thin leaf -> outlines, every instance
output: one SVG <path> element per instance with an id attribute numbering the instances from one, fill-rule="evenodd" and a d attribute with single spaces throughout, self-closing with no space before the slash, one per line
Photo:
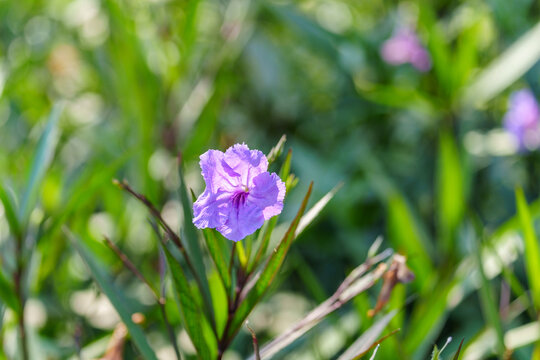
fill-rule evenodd
<path id="1" fill-rule="evenodd" d="M 103 270 L 103 265 L 99 263 L 96 257 L 84 243 L 68 230 L 64 228 L 64 231 L 83 260 L 87 265 L 94 279 L 108 298 L 120 317 L 122 321 L 126 326 L 130 334 L 133 341 L 143 357 L 148 360 L 157 360 L 156 356 L 149 344 L 142 330 L 132 320 L 133 313 L 127 307 L 127 301 L 121 292 L 116 290 L 115 286 L 109 276 Z"/>
<path id="2" fill-rule="evenodd" d="M 462 348 L 464 340 L 465 339 L 462 339 L 458 348 L 458 349 L 453 358 L 453 360 L 459 360 L 460 355 Z"/>
<path id="3" fill-rule="evenodd" d="M 203 229 L 203 233 L 206 243 L 209 252 L 216 266 L 219 275 L 221 279 L 225 289 L 228 292 L 231 286 L 231 280 L 229 275 L 227 262 L 222 249 L 218 243 L 218 239 L 214 232 L 215 230 L 207 228 L 208 229 Z"/>
<path id="4" fill-rule="evenodd" d="M 355 360 L 360 359 L 364 356 L 370 351 L 374 348 L 375 348 L 374 352 L 370 358 L 370 360 L 374 359 L 377 352 L 382 342 L 395 334 L 401 330 L 399 329 L 395 329 L 388 334 L 380 338 L 375 342 L 372 345 L 368 350 L 357 355 L 354 359 Z"/>
<path id="5" fill-rule="evenodd" d="M 356 340 L 337 360 L 350 360 L 356 358 L 358 354 L 366 353 L 373 345 L 377 340 L 381 334 L 397 312 L 397 310 L 393 310 L 384 316 L 375 323 Z"/>
<path id="6" fill-rule="evenodd" d="M 394 245 L 397 251 L 404 251 L 405 255 L 410 259 L 409 263 L 418 280 L 415 284 L 421 287 L 425 288 L 428 283 L 428 278 L 434 273 L 430 257 L 426 250 L 429 246 L 423 235 L 412 212 L 403 196 L 397 192 L 388 198 L 388 215 L 389 239 Z"/>
<path id="7" fill-rule="evenodd" d="M 0 183 L 0 200 L 4 208 L 5 215 L 9 225 L 11 231 L 14 236 L 19 239 L 22 237 L 22 229 L 17 215 L 16 206 L 15 202 L 5 189 Z"/>
<path id="8" fill-rule="evenodd" d="M 434 348 L 432 354 L 431 360 L 438 360 L 440 359 L 440 355 L 445 349 L 452 340 L 452 339 L 453 338 L 449 337 L 443 346 L 440 350 L 438 349 L 437 345 L 434 345 Z"/>
<path id="9" fill-rule="evenodd" d="M 178 161 L 178 172 L 180 180 L 180 198 L 183 210 L 183 231 L 185 240 L 186 250 L 192 260 L 196 272 L 201 283 L 201 290 L 207 304 L 211 304 L 212 302 L 204 264 L 203 257 L 199 241 L 199 235 L 192 221 L 193 217 L 192 210 L 192 203 L 187 188 L 182 167 L 182 162 Z M 214 316 L 213 311 L 213 307 L 209 305 L 210 316 L 213 322 Z"/>
<path id="10" fill-rule="evenodd" d="M 307 212 L 301 219 L 295 234 L 295 237 L 298 237 L 305 229 L 319 214 L 326 206 L 329 202 L 335 195 L 343 185 L 343 183 L 338 183 L 336 186 L 320 199 L 314 206 L 310 208 Z"/>
<path id="11" fill-rule="evenodd" d="M 16 313 L 19 314 L 20 310 L 19 304 L 16 297 L 15 292 L 13 285 L 4 275 L 0 270 L 0 299 L 2 302 Z"/>
<path id="12" fill-rule="evenodd" d="M 284 145 L 286 141 L 286 135 L 284 134 L 279 140 L 277 144 L 272 148 L 267 156 L 268 162 L 269 165 L 273 163 L 281 154 L 283 150 Z"/>
<path id="13" fill-rule="evenodd" d="M 166 246 L 161 246 L 165 254 L 172 278 L 175 292 L 175 298 L 183 318 L 184 324 L 192 342 L 195 347 L 200 358 L 205 359 L 209 359 L 213 357 L 203 334 L 203 328 L 202 324 L 203 320 L 202 311 L 193 294 L 183 268 L 179 264 Z"/>
<path id="14" fill-rule="evenodd" d="M 437 181 L 438 187 L 438 220 L 442 237 L 445 254 L 453 253 L 455 241 L 455 233 L 463 214 L 465 205 L 464 198 L 464 181 L 462 167 L 460 161 L 460 155 L 452 135 L 445 131 L 442 131 L 439 142 L 439 153 Z"/>
<path id="15" fill-rule="evenodd" d="M 525 247 L 524 255 L 527 275 L 531 289 L 531 294 L 536 310 L 540 310 L 540 278 L 538 275 L 540 272 L 540 250 L 535 232 L 528 205 L 525 198 L 522 188 L 516 188 L 516 195 L 517 211 L 519 216 L 524 237 Z"/>
<path id="16" fill-rule="evenodd" d="M 279 244 L 270 257 L 265 267 L 262 271 L 254 286 L 249 291 L 241 303 L 232 321 L 230 334 L 235 334 L 254 307 L 262 297 L 272 282 L 275 276 L 278 272 L 283 262 L 292 242 L 295 237 L 294 235 L 303 214 L 312 191 L 313 183 L 311 183 L 297 214 L 286 233 Z"/>
<path id="17" fill-rule="evenodd" d="M 34 159 L 31 168 L 30 176 L 21 202 L 21 206 L 19 210 L 19 217 L 22 223 L 26 223 L 28 217 L 35 202 L 40 185 L 45 173 L 53 158 L 59 135 L 58 122 L 63 106 L 57 103 L 53 108 L 49 117 L 47 124 L 39 141 Z"/>
<path id="18" fill-rule="evenodd" d="M 481 305 L 481 307 L 487 322 L 494 328 L 497 335 L 497 352 L 501 357 L 505 350 L 503 329 L 496 302 L 494 295 L 494 290 L 486 275 L 484 268 L 485 261 L 482 257 L 482 250 L 479 238 L 480 234 L 478 234 L 476 241 L 472 241 L 475 245 L 473 251 L 475 253 L 482 285 L 479 290 L 479 294 Z M 477 225 L 477 234 L 482 231 L 481 227 Z"/>
<path id="19" fill-rule="evenodd" d="M 540 22 L 522 36 L 503 53 L 492 62 L 486 69 L 482 71 L 464 93 L 462 99 L 463 103 L 469 105 L 480 105 L 490 100 L 519 78 L 535 65 L 540 57 Z"/>

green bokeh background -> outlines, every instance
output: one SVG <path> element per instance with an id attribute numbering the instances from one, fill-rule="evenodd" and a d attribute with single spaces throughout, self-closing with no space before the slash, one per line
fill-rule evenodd
<path id="1" fill-rule="evenodd" d="M 37 146 L 54 103 L 62 106 L 58 142 L 29 222 L 36 249 L 31 255 L 28 277 L 32 359 L 71 358 L 80 349 L 96 348 L 93 358 L 103 352 L 115 323 L 110 307 L 63 232 L 63 225 L 90 243 L 107 270 L 114 275 L 117 287 L 133 299 L 133 306 L 146 315 L 145 332 L 163 360 L 172 354 L 156 307 L 146 290 L 101 242 L 104 233 L 117 243 L 150 280 L 159 280 L 157 245 L 144 208 L 112 185 L 112 178 L 124 179 L 158 205 L 176 228 L 182 228 L 175 157 L 181 152 L 188 184 L 198 195 L 203 188 L 197 157 L 210 148 L 224 150 L 230 145 L 243 142 L 267 153 L 284 133 L 293 152 L 292 170 L 301 182 L 287 197 L 283 217 L 292 219 L 311 179 L 315 183 L 313 199 L 319 199 L 341 181 L 345 184 L 312 226 L 294 243 L 274 290 L 251 320 L 262 344 L 332 294 L 348 272 L 366 258 L 367 250 L 377 236 L 384 236 L 384 244 L 407 256 L 417 279 L 407 286 L 398 285 L 387 308 L 403 308 L 387 330 L 402 329 L 382 344 L 376 359 L 427 359 L 434 343 L 442 346 L 449 335 L 454 338 L 446 352 L 456 351 L 462 337 L 469 349 L 476 344 L 487 351 L 482 358 L 496 358 L 496 343 L 483 343 L 480 335 L 500 322 L 503 333 L 538 320 L 533 305 L 513 303 L 516 314 L 506 315 L 501 295 L 513 280 L 522 287 L 514 287 L 509 299 L 527 298 L 530 274 L 525 271 L 520 222 L 516 220 L 515 187 L 522 187 L 530 203 L 540 196 L 540 160 L 537 152 L 513 152 L 500 126 L 510 92 L 525 87 L 540 91 L 539 46 L 514 47 L 514 43 L 532 38 L 532 43 L 540 43 L 537 25 L 540 1 L 369 1 L 129 0 L 21 1 L 0 0 L 0 179 L 21 201 Z M 358 298 L 290 347 L 279 358 L 302 359 L 333 359 L 374 322 L 365 313 L 376 303 L 376 288 Z M 378 49 L 401 23 L 414 27 L 434 59 L 431 71 L 421 74 L 409 65 L 394 67 L 383 62 Z M 480 285 L 477 267 L 467 273 L 467 261 L 497 262 L 477 248 L 496 249 L 499 243 L 510 244 L 500 255 L 504 270 Z M 9 273 L 13 248 L 5 215 L 0 216 L 1 267 Z M 8 310 L 3 316 L 2 339 L 7 355 L 13 354 L 16 322 Z M 253 350 L 248 332 L 241 332 L 226 358 L 244 358 Z M 515 359 L 530 359 L 536 339 L 515 350 Z M 183 348 L 188 346 L 174 308 L 169 309 Z M 137 351 L 128 340 L 124 358 L 137 358 Z M 536 202 L 529 209 L 534 220 L 540 215 L 540 207 Z M 502 304 L 502 309 L 495 318 L 485 309 Z M 455 289 L 468 288 L 460 298 Z M 491 298 L 476 290 L 485 287 Z"/>

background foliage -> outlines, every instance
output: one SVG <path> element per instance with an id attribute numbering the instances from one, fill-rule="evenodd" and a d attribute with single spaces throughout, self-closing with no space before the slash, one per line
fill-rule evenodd
<path id="1" fill-rule="evenodd" d="M 387 309 L 402 309 L 390 323 L 387 330 L 402 329 L 383 343 L 376 358 L 427 358 L 434 344 L 443 345 L 449 335 L 455 338 L 446 351 L 455 351 L 463 337 L 468 358 L 501 357 L 506 349 L 515 349 L 515 359 L 529 359 L 540 336 L 537 320 L 539 297 L 535 223 L 540 213 L 539 154 L 510 152 L 499 129 L 510 91 L 524 87 L 540 90 L 538 2 L 529 1 L 376 1 L 320 0 L 298 1 L 201 0 L 177 1 L 96 0 L 0 1 L 0 175 L 6 194 L 29 212 L 26 233 L 35 246 L 28 258 L 28 303 L 26 309 L 32 359 L 71 358 L 82 348 L 89 358 L 102 354 L 118 318 L 61 228 L 66 226 L 94 251 L 135 310 L 146 314 L 144 330 L 157 355 L 166 360 L 173 354 L 159 320 L 159 312 L 149 291 L 127 271 L 102 241 L 104 233 L 124 251 L 150 280 L 159 283 L 158 241 L 148 223 L 146 209 L 112 185 L 112 178 L 126 179 L 162 209 L 163 217 L 179 230 L 182 211 L 178 191 L 177 154 L 181 151 L 188 185 L 197 195 L 204 189 L 196 160 L 208 148 L 224 149 L 239 141 L 268 152 L 283 133 L 288 137 L 286 148 L 293 148 L 292 169 L 301 182 L 287 197 L 284 218 L 292 219 L 311 179 L 315 181 L 313 198 L 318 199 L 343 180 L 345 184 L 321 215 L 294 243 L 273 294 L 249 319 L 261 342 L 273 338 L 333 293 L 347 273 L 366 258 L 367 250 L 377 236 L 383 234 L 386 245 L 406 255 L 417 279 L 407 287 L 396 286 Z M 283 358 L 333 359 L 374 322 L 365 314 L 376 303 L 377 291 L 364 294 L 291 346 Z M 433 68 L 423 74 L 408 65 L 393 67 L 382 62 L 378 48 L 401 22 L 412 22 L 432 56 Z M 8 210 L 5 205 L 0 218 L 1 265 L 8 274 L 14 269 Z M 15 351 L 16 319 L 4 305 L 1 335 L 7 356 Z M 242 331 L 227 358 L 243 358 L 252 352 L 250 335 Z M 40 147 L 39 142 L 55 103 L 60 117 L 48 144 Z M 180 347 L 190 353 L 186 333 L 178 330 Z M 125 356 L 130 359 L 138 352 L 129 341 Z M 35 163 L 48 165 L 36 170 Z"/>

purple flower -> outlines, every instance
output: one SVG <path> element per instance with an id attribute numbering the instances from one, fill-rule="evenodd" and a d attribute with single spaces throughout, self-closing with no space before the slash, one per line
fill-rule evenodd
<path id="1" fill-rule="evenodd" d="M 540 147 L 540 113 L 539 106 L 532 92 L 528 89 L 524 89 L 513 93 L 510 97 L 509 108 L 503 119 L 505 129 L 514 136 L 517 141 L 520 150 L 532 150 Z"/>
<path id="2" fill-rule="evenodd" d="M 206 189 L 199 197 L 193 206 L 194 214 L 193 222 L 197 228 L 215 228 L 228 239 L 238 241 L 253 233 L 262 226 L 265 220 L 281 213 L 285 194 L 285 184 L 276 174 L 267 172 L 268 162 L 264 154 L 257 150 L 251 150 L 244 144 L 237 144 L 227 149 L 226 153 L 216 150 L 209 150 L 200 156 L 200 165 L 206 185 Z"/>
<path id="3" fill-rule="evenodd" d="M 421 43 L 415 32 L 408 28 L 402 27 L 397 30 L 392 37 L 384 42 L 380 50 L 382 58 L 388 63 L 392 65 L 399 65 L 409 63 L 417 69 L 422 72 L 428 71 L 431 67 L 431 59 L 428 52 Z"/>

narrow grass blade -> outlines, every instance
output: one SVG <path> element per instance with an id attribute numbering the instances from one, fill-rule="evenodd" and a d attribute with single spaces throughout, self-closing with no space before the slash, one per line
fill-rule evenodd
<path id="1" fill-rule="evenodd" d="M 2 203 L 7 221 L 11 231 L 14 236 L 19 239 L 22 237 L 22 230 L 17 213 L 16 206 L 15 202 L 5 188 L 0 183 L 0 200 Z"/>
<path id="2" fill-rule="evenodd" d="M 515 192 L 516 194 L 516 201 L 517 211 L 519 216 L 524 237 L 525 247 L 524 255 L 527 275 L 531 289 L 531 293 L 534 305 L 536 310 L 540 310 L 540 278 L 538 275 L 540 272 L 540 249 L 538 243 L 538 239 L 535 232 L 528 205 L 525 198 L 522 188 L 517 188 Z"/>
<path id="3" fill-rule="evenodd" d="M 453 358 L 453 360 L 459 360 L 464 340 L 465 339 L 462 339 L 458 348 L 458 349 L 455 354 Z"/>
<path id="4" fill-rule="evenodd" d="M 277 144 L 272 148 L 267 156 L 268 162 L 269 165 L 273 163 L 281 154 L 286 141 L 286 135 L 284 134 L 279 140 Z"/>
<path id="5" fill-rule="evenodd" d="M 482 285 L 479 290 L 479 294 L 481 306 L 483 312 L 487 322 L 494 328 L 497 335 L 497 352 L 501 357 L 504 352 L 504 336 L 503 329 L 496 302 L 494 296 L 493 289 L 484 271 L 484 263 L 482 259 L 482 254 L 481 247 L 478 239 L 474 251 L 476 255 L 478 264 L 478 269 L 480 274 Z"/>
<path id="6" fill-rule="evenodd" d="M 460 161 L 460 155 L 452 135 L 445 131 L 440 134 L 439 145 L 438 171 L 437 175 L 438 217 L 439 230 L 443 241 L 443 253 L 448 254 L 454 253 L 454 241 L 456 231 L 464 211 L 464 180 L 462 168 Z"/>
<path id="7" fill-rule="evenodd" d="M 337 360 L 349 360 L 357 358 L 358 355 L 367 352 L 377 340 L 381 334 L 397 312 L 397 310 L 393 310 L 381 318 L 375 323 L 356 340 Z"/>
<path id="8" fill-rule="evenodd" d="M 519 78 L 534 65 L 535 65 L 540 57 L 540 22 L 520 38 L 503 53 L 490 64 L 486 69 L 481 72 L 464 93 L 462 99 L 463 103 L 471 105 L 480 105 L 490 100 Z"/>
<path id="9" fill-rule="evenodd" d="M 52 160 L 58 139 L 59 135 L 58 122 L 63 106 L 58 104 L 53 107 L 46 126 L 38 144 L 35 156 L 32 163 L 30 175 L 21 203 L 21 206 L 19 210 L 19 217 L 24 225 L 30 213 L 37 196 L 38 191 L 42 180 L 48 167 Z"/>
<path id="10" fill-rule="evenodd" d="M 295 232 L 306 207 L 312 191 L 313 183 L 311 183 L 297 214 L 286 233 L 279 244 L 270 257 L 265 267 L 262 271 L 254 286 L 249 291 L 241 303 L 233 319 L 231 326 L 231 334 L 235 334 L 254 307 L 262 297 L 272 282 L 275 276 L 279 271 L 291 244 L 295 237 Z"/>
<path id="11" fill-rule="evenodd" d="M 203 332 L 203 313 L 193 294 L 183 269 L 164 244 L 162 247 L 165 254 L 172 278 L 176 301 L 183 318 L 186 329 L 195 347 L 200 358 L 205 359 L 210 359 L 214 357 L 205 339 Z"/>
<path id="12" fill-rule="evenodd" d="M 280 178 L 284 181 L 288 176 L 290 172 L 291 163 L 292 157 L 292 150 L 289 150 L 282 166 L 279 173 Z"/>
<path id="13" fill-rule="evenodd" d="M 200 245 L 198 232 L 193 223 L 192 204 L 187 188 L 182 167 L 182 162 L 178 160 L 178 172 L 180 180 L 180 198 L 183 210 L 183 231 L 185 240 L 186 250 L 192 260 L 195 270 L 198 274 L 201 284 L 201 290 L 207 304 L 211 304 L 212 302 L 204 264 L 203 257 Z M 209 305 L 210 316 L 214 319 L 213 308 Z"/>
<path id="14" fill-rule="evenodd" d="M 440 356 L 441 354 L 452 340 L 452 339 L 453 338 L 449 337 L 446 342 L 441 349 L 438 349 L 437 345 L 434 345 L 434 348 L 432 354 L 431 360 L 440 360 Z"/>
<path id="15" fill-rule="evenodd" d="M 426 281 L 433 273 L 433 268 L 430 257 L 427 250 L 429 246 L 418 226 L 416 220 L 403 197 L 400 193 L 396 193 L 388 198 L 388 216 L 389 238 L 398 252 L 403 250 L 409 260 L 409 263 L 418 280 L 413 283 L 423 287 L 430 282 Z"/>
<path id="16" fill-rule="evenodd" d="M 207 228 L 203 230 L 203 232 L 207 247 L 216 267 L 225 289 L 227 293 L 230 289 L 231 285 L 231 281 L 228 270 L 228 265 L 222 249 L 218 243 L 218 239 L 214 232 L 215 230 Z"/>
<path id="17" fill-rule="evenodd" d="M 13 285 L 4 275 L 0 270 L 0 300 L 8 307 L 18 314 L 20 310 Z"/>
<path id="18" fill-rule="evenodd" d="M 380 338 L 372 344 L 370 348 L 354 357 L 354 360 L 358 360 L 362 358 L 370 351 L 374 348 L 375 348 L 371 357 L 370 356 L 370 360 L 373 360 L 382 342 L 389 338 L 401 330 L 399 328 L 392 331 L 386 335 Z"/>
<path id="19" fill-rule="evenodd" d="M 295 234 L 295 238 L 306 229 L 305 228 L 318 216 L 318 214 L 322 211 L 343 185 L 343 183 L 339 183 L 330 191 L 319 200 L 314 206 L 310 208 L 307 212 L 301 219 Z"/>
<path id="20" fill-rule="evenodd" d="M 96 257 L 84 243 L 68 230 L 64 229 L 65 234 L 70 240 L 76 250 L 87 265 L 94 279 L 108 298 L 120 317 L 122 321 L 126 326 L 130 334 L 133 341 L 143 357 L 148 360 L 158 360 L 140 327 L 133 322 L 131 317 L 133 313 L 127 307 L 128 303 L 121 292 L 116 290 L 114 285 L 108 274 L 103 271 L 103 265 L 99 263 Z"/>

